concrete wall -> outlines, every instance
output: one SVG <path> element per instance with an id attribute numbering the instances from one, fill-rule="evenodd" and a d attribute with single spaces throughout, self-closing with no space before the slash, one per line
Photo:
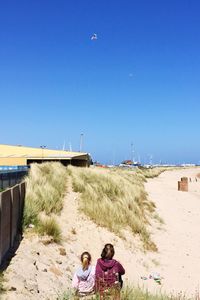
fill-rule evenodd
<path id="1" fill-rule="evenodd" d="M 25 193 L 25 183 L 20 183 L 22 184 L 17 185 L 12 188 L 0 193 L 0 266 L 8 251 L 13 247 L 15 240 L 17 236 L 21 231 L 22 220 L 24 203 Z"/>

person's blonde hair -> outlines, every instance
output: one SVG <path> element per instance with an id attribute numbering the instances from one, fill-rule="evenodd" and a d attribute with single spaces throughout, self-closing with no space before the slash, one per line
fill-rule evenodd
<path id="1" fill-rule="evenodd" d="M 88 267 L 91 261 L 91 256 L 89 252 L 83 252 L 81 255 L 81 259 L 83 270 L 86 270 Z"/>

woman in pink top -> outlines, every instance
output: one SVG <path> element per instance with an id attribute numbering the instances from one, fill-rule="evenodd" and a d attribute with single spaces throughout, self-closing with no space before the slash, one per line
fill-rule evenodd
<path id="1" fill-rule="evenodd" d="M 73 277 L 72 283 L 72 287 L 76 290 L 76 295 L 81 296 L 86 296 L 92 294 L 94 294 L 95 276 L 95 267 L 91 266 L 91 256 L 89 252 L 83 252 L 81 255 L 81 266 L 78 268 Z"/>

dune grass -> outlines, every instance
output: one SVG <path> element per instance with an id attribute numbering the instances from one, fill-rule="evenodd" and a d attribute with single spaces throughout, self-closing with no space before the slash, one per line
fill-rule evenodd
<path id="1" fill-rule="evenodd" d="M 39 234 L 46 234 L 52 236 L 56 242 L 61 238 L 60 231 L 53 216 L 61 212 L 63 205 L 63 198 L 66 188 L 67 176 L 71 176 L 74 191 L 81 193 L 80 209 L 96 223 L 101 226 L 105 227 L 123 237 L 123 229 L 129 228 L 134 234 L 138 234 L 143 242 L 145 249 L 156 251 L 156 246 L 151 239 L 148 229 L 148 225 L 155 210 L 155 206 L 153 202 L 149 200 L 144 189 L 144 183 L 147 178 L 151 178 L 157 176 L 163 171 L 162 169 L 132 170 L 112 169 L 100 170 L 96 168 L 86 168 L 68 167 L 67 169 L 59 163 L 53 163 L 33 164 L 28 176 L 26 178 L 27 189 L 26 194 L 24 216 L 24 228 L 30 224 L 34 225 Z M 41 214 L 52 217 L 48 219 L 41 218 Z"/>
<path id="2" fill-rule="evenodd" d="M 130 285 L 122 289 L 121 293 L 120 300 L 200 300 L 200 296 L 198 292 L 193 296 L 190 298 L 186 297 L 183 293 L 179 293 L 176 295 L 168 295 L 161 293 L 153 294 L 148 291 L 143 289 L 139 287 L 134 287 Z M 73 291 L 72 290 L 68 290 L 61 295 L 57 297 L 57 300 L 75 300 L 80 299 L 75 296 Z M 90 300 L 100 300 L 100 296 L 98 295 L 93 295 L 95 296 L 91 296 Z M 103 297 L 105 298 L 102 300 L 115 300 L 115 296 L 111 296 L 107 297 Z"/>
<path id="3" fill-rule="evenodd" d="M 62 164 L 55 162 L 51 163 L 47 163 L 39 164 L 32 164 L 29 174 L 25 179 L 27 188 L 26 189 L 26 196 L 25 203 L 24 216 L 23 223 L 25 228 L 30 224 L 35 225 L 36 231 L 41 234 L 45 234 L 49 235 L 53 237 L 55 241 L 59 240 L 61 236 L 59 227 L 55 220 L 52 216 L 56 214 L 59 215 L 63 207 L 63 201 L 64 195 L 66 191 L 67 175 L 66 169 Z M 45 219 L 40 217 L 41 213 L 42 215 L 51 216 Z"/>
<path id="4" fill-rule="evenodd" d="M 166 170 L 166 168 L 161 167 L 158 167 L 154 168 L 145 168 L 137 170 L 142 172 L 142 173 L 145 177 L 146 178 L 153 178 L 158 176 L 163 172 Z M 167 169 L 168 171 L 170 168 Z"/>
<path id="5" fill-rule="evenodd" d="M 61 230 L 54 217 L 47 217 L 44 219 L 41 218 L 39 224 L 38 222 L 37 230 L 40 235 L 47 235 L 52 237 L 52 241 L 56 243 L 59 243 L 61 240 Z"/>
<path id="6" fill-rule="evenodd" d="M 152 215 L 155 210 L 155 204 L 151 201 L 148 198 L 144 188 L 144 183 L 147 177 L 155 177 L 163 170 L 147 170 L 143 171 L 138 169 L 131 170 L 115 169 L 106 169 L 102 170 L 95 168 L 85 169 L 73 167 L 67 167 L 68 172 L 72 177 L 73 190 L 81 194 L 80 210 L 81 210 L 96 223 L 101 226 L 105 227 L 119 235 L 121 235 L 123 229 L 129 228 L 134 234 L 138 234 L 143 242 L 145 249 L 155 251 L 158 249 L 151 239 L 150 234 L 147 228 L 150 221 L 150 215 Z"/>

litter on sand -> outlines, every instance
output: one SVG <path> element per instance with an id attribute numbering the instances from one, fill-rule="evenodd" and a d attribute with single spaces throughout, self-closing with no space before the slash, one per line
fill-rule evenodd
<path id="1" fill-rule="evenodd" d="M 162 279 L 159 273 L 155 272 L 152 273 L 148 276 L 141 276 L 141 279 L 144 280 L 152 279 L 157 283 L 160 285 L 161 283 L 161 279 Z"/>

